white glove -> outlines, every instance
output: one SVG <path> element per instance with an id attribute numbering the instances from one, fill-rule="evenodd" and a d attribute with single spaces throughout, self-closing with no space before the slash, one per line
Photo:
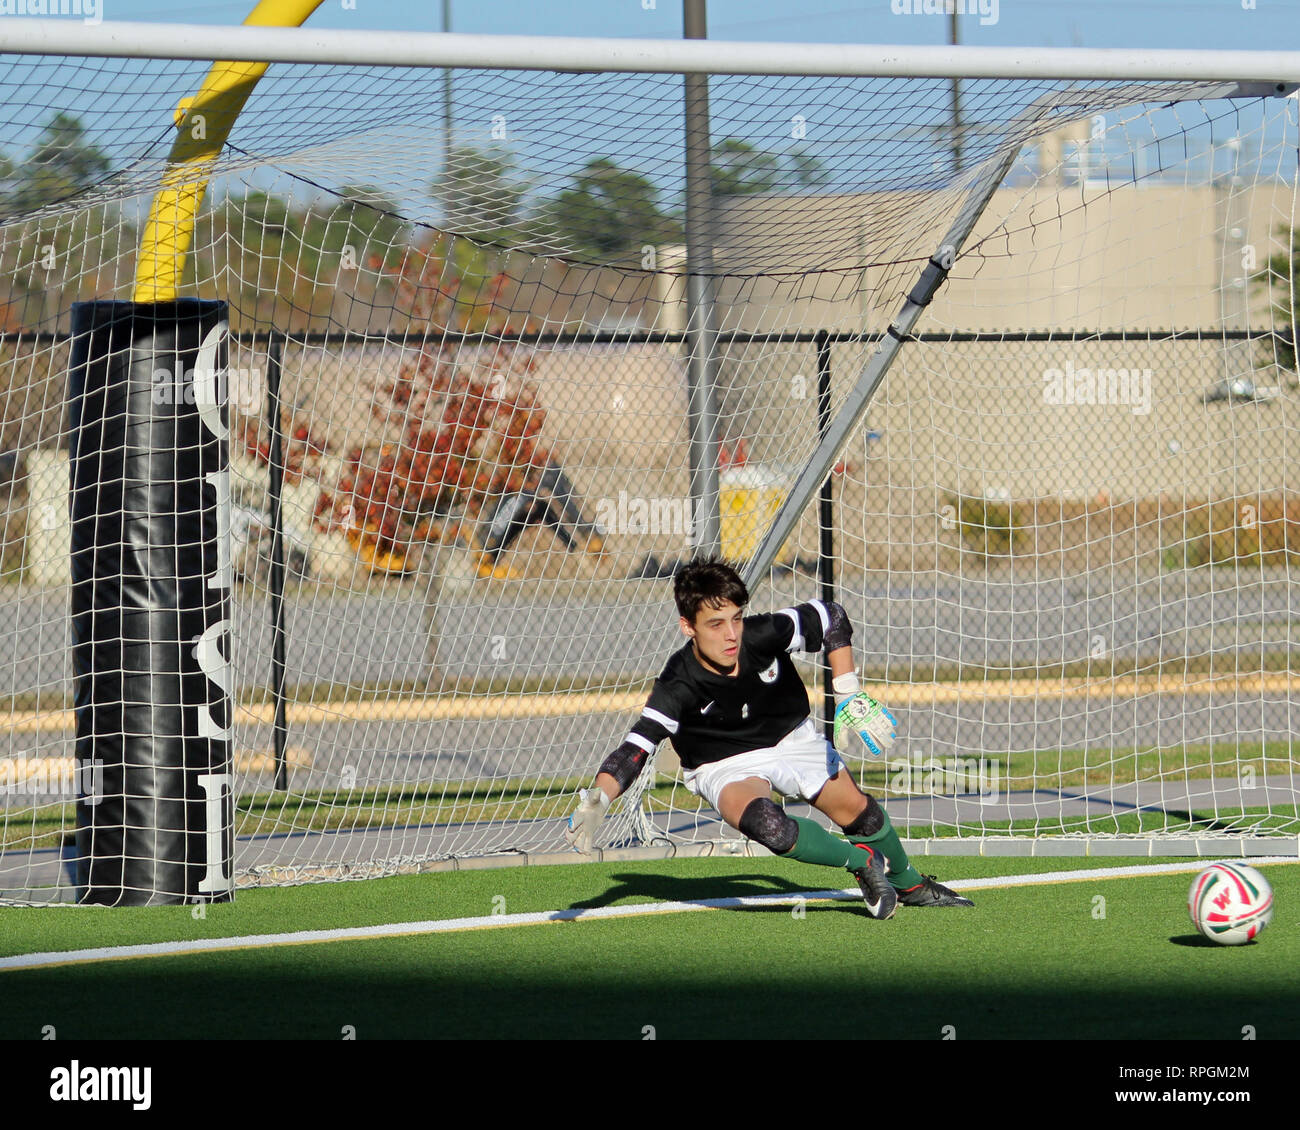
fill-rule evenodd
<path id="1" fill-rule="evenodd" d="M 881 704 L 862 692 L 858 692 L 840 702 L 835 711 L 834 724 L 834 745 L 843 752 L 844 731 L 849 730 L 857 733 L 873 757 L 881 757 L 895 741 L 897 723 L 891 713 Z"/>
<path id="2" fill-rule="evenodd" d="M 600 787 L 595 786 L 585 790 L 580 790 L 581 803 L 568 819 L 564 832 L 565 841 L 580 853 L 590 853 L 597 832 L 610 803 L 609 799 Z"/>

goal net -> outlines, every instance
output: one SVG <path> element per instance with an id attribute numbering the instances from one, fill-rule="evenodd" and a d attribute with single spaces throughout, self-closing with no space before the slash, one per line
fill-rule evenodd
<path id="1" fill-rule="evenodd" d="M 690 97 L 681 73 L 271 64 L 214 155 L 177 172 L 177 135 L 202 131 L 205 60 L 0 55 L 8 115 L 0 136 L 0 533 L 0 711 L 0 893 L 17 900 L 73 898 L 95 801 L 153 733 L 136 722 L 105 735 L 103 652 L 82 649 L 102 546 L 73 538 L 109 538 L 123 577 L 137 519 L 165 551 L 142 567 L 143 615 L 177 637 L 179 663 L 213 631 L 205 699 L 230 775 L 228 794 L 186 792 L 231 844 L 234 884 L 377 876 L 462 860 L 562 853 L 562 818 L 637 715 L 661 663 L 681 642 L 669 579 L 677 563 L 714 548 L 743 567 L 757 611 L 830 595 L 847 607 L 865 687 L 899 718 L 899 740 L 885 759 L 850 762 L 905 835 L 936 850 L 1003 850 L 1272 851 L 1296 842 L 1292 569 L 1300 554 L 1294 339 L 1297 100 L 1278 82 L 1131 81 L 710 74 L 706 100 Z M 201 365 L 133 374 L 118 422 L 90 393 L 74 304 L 154 301 L 149 253 L 176 275 L 178 297 L 217 301 L 219 403 L 206 404 Z M 666 746 L 603 827 L 602 849 L 744 850 L 744 841 L 686 789 Z M 229 485 L 198 506 L 228 580 L 205 627 L 186 629 L 156 562 L 182 559 L 182 535 L 151 510 L 210 457 L 228 461 Z M 176 437 L 133 457 L 141 411 L 177 420 L 188 402 L 211 424 L 202 458 Z M 156 649 L 134 670 L 133 707 L 192 729 L 191 700 L 166 703 Z M 165 183 L 198 204 L 181 243 L 151 242 L 150 206 Z M 169 817 L 119 783 L 120 822 Z M 824 711 L 820 658 L 802 660 L 815 716 Z M 707 157 L 702 193 L 684 158 L 690 142 Z M 126 442 L 111 488 L 99 456 Z M 116 630 L 97 604 L 98 646 Z"/>

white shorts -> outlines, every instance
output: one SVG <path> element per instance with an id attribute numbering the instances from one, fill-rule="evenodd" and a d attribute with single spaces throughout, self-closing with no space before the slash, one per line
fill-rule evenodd
<path id="1" fill-rule="evenodd" d="M 682 773 L 687 787 L 717 810 L 720 794 L 727 785 L 747 778 L 758 777 L 767 780 L 775 791 L 783 795 L 811 801 L 844 764 L 839 754 L 817 729 L 810 717 L 774 747 L 755 750 L 732 756 Z"/>

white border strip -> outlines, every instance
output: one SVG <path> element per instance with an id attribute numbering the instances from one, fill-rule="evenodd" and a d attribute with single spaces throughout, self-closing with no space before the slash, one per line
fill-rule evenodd
<path id="1" fill-rule="evenodd" d="M 731 42 L 545 36 L 541 37 L 118 22 L 89 25 L 69 20 L 7 19 L 0 22 L 0 52 L 80 56 L 377 65 L 386 66 L 680 73 L 1126 80 L 1200 80 L 1286 82 L 1300 80 L 1300 53 L 1284 51 L 1228 51 L 1156 49 L 1023 48 Z"/>
<path id="2" fill-rule="evenodd" d="M 387 924 L 375 926 L 261 935 L 251 935 L 15 955 L 0 959 L 0 971 L 41 968 L 137 958 L 172 956 L 240 949 L 368 940 L 378 938 L 426 935 L 563 922 L 604 920 L 658 914 L 779 905 L 797 905 L 811 901 L 852 901 L 862 899 L 858 888 L 802 892 L 796 895 L 780 894 L 664 902 L 600 908 L 580 908 L 530 913 Z M 1090 869 L 951 881 L 948 886 L 956 891 L 1041 885 L 1095 879 L 1138 877 L 1205 870 L 1206 861 L 1186 861 L 1177 863 Z M 1278 864 L 1299 862 L 1285 857 L 1252 859 L 1251 864 Z"/>

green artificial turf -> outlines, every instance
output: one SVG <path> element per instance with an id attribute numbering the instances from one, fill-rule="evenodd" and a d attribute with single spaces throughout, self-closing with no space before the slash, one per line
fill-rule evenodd
<path id="1" fill-rule="evenodd" d="M 571 1037 L 618 1039 L 743 1038 L 886 1037 L 920 1039 L 1239 1039 L 1248 1025 L 1263 1039 L 1300 1037 L 1300 866 L 1265 867 L 1278 897 L 1275 919 L 1256 944 L 1235 949 L 1201 943 L 1186 916 L 1185 899 L 1192 874 L 1085 880 L 973 892 L 976 910 L 901 911 L 890 923 L 870 921 L 856 903 L 811 902 L 797 913 L 789 907 L 676 913 L 353 942 L 255 949 L 0 973 L 0 1038 L 36 1038 L 51 1024 L 60 1038 L 339 1038 L 352 1028 L 358 1038 Z M 208 906 L 200 919 L 187 907 L 124 909 L 0 909 L 0 950 L 7 954 L 120 944 L 659 901 L 812 890 L 843 885 L 835 872 L 774 859 L 725 859 L 517 868 L 241 892 L 234 904 Z M 948 879 L 1108 867 L 1134 861 L 1095 859 L 992 859 L 935 857 L 920 864 Z"/>

